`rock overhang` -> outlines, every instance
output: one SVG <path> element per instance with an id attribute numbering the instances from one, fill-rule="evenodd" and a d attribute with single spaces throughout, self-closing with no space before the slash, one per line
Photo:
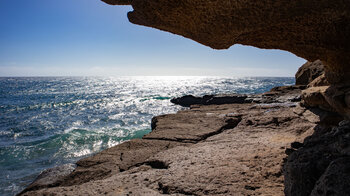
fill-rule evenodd
<path id="1" fill-rule="evenodd" d="M 258 0 L 138 0 L 101 0 L 112 5 L 131 5 L 134 10 L 128 13 L 128 18 L 131 23 L 151 27 L 186 37 L 214 49 L 226 49 L 235 44 L 248 45 L 265 49 L 279 49 L 288 51 L 309 61 L 321 60 L 325 67 L 324 78 L 332 87 L 330 92 L 324 95 L 326 100 L 336 111 L 350 119 L 350 106 L 347 105 L 350 93 L 346 90 L 350 85 L 350 0 Z M 335 92 L 337 96 L 333 96 Z"/>
<path id="2" fill-rule="evenodd" d="M 266 49 L 282 49 L 293 53 L 310 61 L 321 59 L 326 66 L 327 76 L 332 84 L 350 80 L 350 48 L 350 4 L 350 0 L 296 0 L 292 1 L 280 0 L 263 0 L 257 1 L 251 0 L 140 0 L 102 0 L 110 5 L 132 5 L 134 10 L 128 13 L 129 22 L 155 28 L 183 36 L 215 49 L 226 49 L 235 44 L 249 45 Z"/>

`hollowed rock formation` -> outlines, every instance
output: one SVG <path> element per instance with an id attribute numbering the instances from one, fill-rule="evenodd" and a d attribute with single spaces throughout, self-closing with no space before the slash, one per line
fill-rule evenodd
<path id="1" fill-rule="evenodd" d="M 133 23 L 152 27 L 178 34 L 216 49 L 225 49 L 234 44 L 252 45 L 261 48 L 287 50 L 310 61 L 299 70 L 296 76 L 299 86 L 279 87 L 260 95 L 249 96 L 205 96 L 201 98 L 187 96 L 173 101 L 192 108 L 173 114 L 155 117 L 152 121 L 152 132 L 139 139 L 126 142 L 76 162 L 78 167 L 71 173 L 58 175 L 56 180 L 51 180 L 58 172 L 45 172 L 19 195 L 197 195 L 313 195 L 349 195 L 350 122 L 342 119 L 350 117 L 350 37 L 350 0 L 295 0 L 291 1 L 257 0 L 102 0 L 113 5 L 132 5 L 135 10 L 128 14 L 129 20 Z M 237 103 L 221 104 L 228 99 Z M 302 101 L 299 106 L 300 92 Z M 324 69 L 320 68 L 323 63 Z"/>
<path id="2" fill-rule="evenodd" d="M 322 95 L 333 110 L 349 118 L 350 114 L 348 88 L 344 88 L 350 81 L 350 0 L 296 0 L 292 1 L 258 0 L 160 0 L 102 0 L 113 5 L 132 5 L 134 10 L 127 15 L 131 23 L 152 27 L 184 36 L 215 49 L 226 49 L 235 44 L 249 45 L 267 49 L 282 49 L 293 53 L 310 61 L 321 60 L 325 66 L 325 78 L 333 86 Z"/>
<path id="3" fill-rule="evenodd" d="M 321 59 L 326 66 L 327 79 L 332 83 L 350 81 L 350 66 L 348 66 L 350 59 L 350 0 L 296 0 L 292 1 L 276 0 L 194 0 L 102 0 L 113 5 L 132 5 L 134 11 L 127 13 L 130 22 L 171 32 L 191 39 L 215 49 L 225 49 L 235 44 L 249 45 L 261 48 L 287 50 L 310 61 Z"/>

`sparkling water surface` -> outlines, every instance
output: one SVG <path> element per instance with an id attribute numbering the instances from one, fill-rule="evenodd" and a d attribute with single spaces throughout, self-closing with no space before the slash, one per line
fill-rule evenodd
<path id="1" fill-rule="evenodd" d="M 152 116 L 170 113 L 174 113 L 182 108 L 169 102 L 171 98 L 190 94 L 200 96 L 207 94 L 232 93 L 261 93 L 267 91 L 273 87 L 277 86 L 294 84 L 294 78 L 234 78 L 212 77 L 180 77 L 172 76 L 150 77 L 48 77 L 0 78 L 0 195 L 14 195 L 22 190 L 26 186 L 33 181 L 42 170 L 66 163 L 73 163 L 80 159 L 133 138 L 140 138 L 145 134 L 151 131 L 150 123 Z"/>

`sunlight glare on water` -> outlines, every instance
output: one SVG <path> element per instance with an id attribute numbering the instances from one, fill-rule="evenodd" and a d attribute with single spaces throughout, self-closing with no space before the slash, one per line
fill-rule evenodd
<path id="1" fill-rule="evenodd" d="M 71 163 L 102 150 L 133 138 L 139 138 L 151 131 L 150 122 L 153 116 L 170 113 L 174 113 L 182 108 L 169 103 L 171 98 L 189 94 L 200 96 L 207 94 L 230 93 L 262 93 L 276 86 L 294 84 L 294 78 L 244 78 L 161 76 L 154 77 L 148 76 L 146 77 L 61 77 L 9 78 L 0 78 L 0 175 L 0 195 L 13 195 L 19 192 L 26 186 L 44 169 L 67 163 Z"/>

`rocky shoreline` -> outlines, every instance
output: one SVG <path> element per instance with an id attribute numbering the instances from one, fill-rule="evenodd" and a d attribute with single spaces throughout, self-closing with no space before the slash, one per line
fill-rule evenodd
<path id="1" fill-rule="evenodd" d="M 291 86 L 277 87 L 268 92 L 257 95 L 213 95 L 201 97 L 185 96 L 171 101 L 191 108 L 172 114 L 157 116 L 152 119 L 152 132 L 139 139 L 128 141 L 76 162 L 76 167 L 66 165 L 44 171 L 36 180 L 18 195 L 183 195 L 341 195 L 345 195 L 350 192 L 349 187 L 350 131 L 350 123 L 337 114 L 314 107 L 307 107 L 302 98 L 307 86 L 303 84 Z M 310 65 L 301 69 L 311 71 Z"/>
<path id="2" fill-rule="evenodd" d="M 350 7 L 348 1 L 326 1 L 298 0 L 289 2 L 264 0 L 258 1 L 236 1 L 226 0 L 214 1 L 200 0 L 196 1 L 122 0 L 101 0 L 111 5 L 131 5 L 133 9 L 128 14 L 129 21 L 135 24 L 151 27 L 183 36 L 215 49 L 226 49 L 235 44 L 248 45 L 266 49 L 279 49 L 288 51 L 310 61 L 301 67 L 296 75 L 297 86 L 276 88 L 267 93 L 251 97 L 244 95 L 211 95 L 201 98 L 189 96 L 172 100 L 191 108 L 174 114 L 155 117 L 152 121 L 152 132 L 141 139 L 126 142 L 79 161 L 75 170 L 68 166 L 72 172 L 59 172 L 55 169 L 45 172 L 19 195 L 209 195 L 285 195 L 289 196 L 328 195 L 349 195 L 350 179 L 349 163 L 350 159 L 350 43 Z M 195 102 L 202 105 L 190 105 Z"/>
<path id="3" fill-rule="evenodd" d="M 260 194 L 283 194 L 282 160 L 286 157 L 284 151 L 289 148 L 291 142 L 300 141 L 308 134 L 315 124 L 299 117 L 292 109 L 297 107 L 297 103 L 281 103 L 277 102 L 260 104 L 253 103 L 194 105 L 188 110 L 180 111 L 176 114 L 157 116 L 152 119 L 152 132 L 139 139 L 129 141 L 101 152 L 93 156 L 78 161 L 75 170 L 67 175 L 61 175 L 57 181 L 45 180 L 46 174 L 27 188 L 22 195 L 36 195 L 55 194 L 80 195 L 105 194 L 129 194 L 150 195 L 167 194 L 190 195 L 231 195 L 239 193 L 243 195 Z M 289 129 L 282 132 L 280 128 Z"/>

